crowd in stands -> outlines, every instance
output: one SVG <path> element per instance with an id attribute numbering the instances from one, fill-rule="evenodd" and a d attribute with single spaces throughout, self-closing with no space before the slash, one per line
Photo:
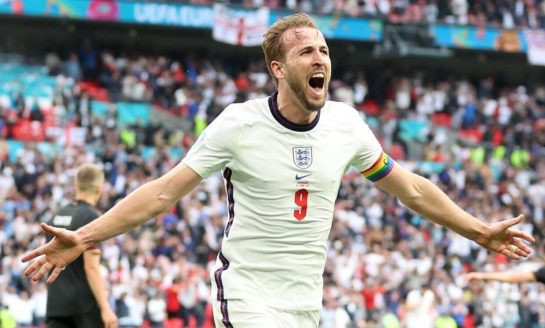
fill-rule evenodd
<path id="1" fill-rule="evenodd" d="M 230 4 L 252 7 L 267 6 L 273 9 L 286 9 L 294 11 L 313 12 L 321 14 L 328 14 L 353 16 L 379 17 L 395 23 L 441 23 L 482 26 L 491 26 L 509 29 L 518 28 L 545 28 L 545 0 L 477 0 L 473 1 L 461 0 L 329 0 L 228 0 Z"/>
<path id="2" fill-rule="evenodd" d="M 46 56 L 46 66 L 27 73 L 35 78 L 46 71 L 52 78 L 51 90 L 43 95 L 26 96 L 24 84 L 30 81 L 23 71 L 16 81 L 0 81 L 0 320 L 14 320 L 20 328 L 43 326 L 46 294 L 44 283 L 32 284 L 21 274 L 25 266 L 19 261 L 23 253 L 46 242 L 38 223 L 47 222 L 58 208 L 70 202 L 75 193 L 72 181 L 75 167 L 84 162 L 98 162 L 104 168 L 107 183 L 98 207 L 103 212 L 143 183 L 161 175 L 179 162 L 199 131 L 229 103 L 270 94 L 275 90 L 263 66 L 252 62 L 243 71 L 229 71 L 222 62 L 188 57 L 179 60 L 146 56 L 131 58 L 105 52 L 86 55 L 101 59 L 95 65 L 84 56 L 71 55 L 65 62 L 54 55 Z M 545 247 L 545 85 L 502 86 L 491 76 L 475 81 L 415 73 L 406 76 L 386 71 L 380 80 L 368 81 L 363 72 L 336 77 L 331 84 L 330 99 L 343 101 L 356 107 L 380 139 L 385 149 L 402 165 L 431 179 L 450 195 L 460 206 L 488 223 L 525 213 L 527 218 L 520 227 L 536 237 L 536 255 L 521 265 L 538 266 Z M 406 209 L 394 198 L 378 190 L 356 172 L 348 172 L 341 185 L 329 242 L 329 253 L 324 275 L 324 306 L 320 327 L 405 327 L 477 327 L 542 327 L 545 323 L 545 286 L 538 284 L 512 285 L 496 283 L 467 284 L 460 275 L 473 270 L 485 271 L 513 269 L 520 264 L 483 250 L 475 244 L 431 223 Z M 209 272 L 219 250 L 227 213 L 224 187 L 220 174 L 210 177 L 169 212 L 128 233 L 102 243 L 102 273 L 122 327 L 174 327 L 187 323 L 193 327 L 211 327 Z M 125 101 L 149 102 L 191 123 L 192 130 L 170 130 L 149 121 L 121 123 L 117 105 Z M 106 104 L 102 111 L 95 104 Z"/>

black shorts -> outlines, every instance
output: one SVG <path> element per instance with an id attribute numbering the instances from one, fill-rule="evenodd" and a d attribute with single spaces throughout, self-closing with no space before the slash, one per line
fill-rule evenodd
<path id="1" fill-rule="evenodd" d="M 66 317 L 56 316 L 46 316 L 45 324 L 47 328 L 101 328 L 105 326 L 101 318 L 99 309 L 92 309 L 94 310 L 89 312 Z"/>

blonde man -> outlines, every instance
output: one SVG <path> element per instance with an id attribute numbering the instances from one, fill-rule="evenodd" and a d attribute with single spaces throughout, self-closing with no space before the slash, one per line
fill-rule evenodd
<path id="1" fill-rule="evenodd" d="M 62 276 L 54 282 L 48 285 L 48 292 L 46 316 L 46 324 L 48 328 L 61 328 L 65 327 L 86 328 L 106 327 L 111 328 L 117 327 L 117 319 L 108 302 L 106 290 L 100 274 L 99 266 L 100 260 L 100 250 L 96 247 L 90 247 L 85 250 L 82 255 L 78 257 L 70 264 L 66 266 Z M 75 179 L 75 197 L 73 202 L 67 206 L 59 210 L 50 222 L 50 226 L 74 231 L 99 217 L 99 213 L 94 209 L 99 199 L 104 181 L 102 170 L 94 164 L 84 164 L 77 169 Z"/>
<path id="2" fill-rule="evenodd" d="M 380 188 L 398 197 L 404 204 L 432 221 L 447 227 L 487 248 L 517 259 L 527 255 L 532 251 L 522 240 L 534 241 L 532 237 L 511 227 L 522 220 L 522 216 L 490 225 L 484 223 L 462 210 L 431 182 L 402 168 L 385 154 L 376 138 L 354 109 L 342 103 L 327 101 L 331 70 L 329 49 L 323 35 L 308 15 L 296 14 L 275 22 L 264 36 L 263 47 L 266 63 L 279 92 L 268 97 L 231 105 L 203 132 L 183 161 L 164 176 L 140 187 L 97 220 L 75 232 L 43 225 L 43 229 L 57 237 L 51 242 L 29 253 L 23 261 L 40 257 L 24 271 L 36 281 L 51 271 L 48 281 L 54 281 L 64 266 L 89 247 L 127 231 L 166 211 L 204 179 L 218 170 L 223 172 L 227 192 L 229 215 L 215 269 L 211 273 L 214 315 L 216 327 L 297 327 L 318 327 L 322 300 L 322 278 L 327 252 L 327 238 L 332 224 L 333 208 L 342 177 L 348 168 L 355 167 Z"/>

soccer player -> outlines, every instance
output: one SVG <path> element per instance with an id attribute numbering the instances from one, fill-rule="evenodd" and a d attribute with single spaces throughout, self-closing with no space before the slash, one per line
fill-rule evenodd
<path id="1" fill-rule="evenodd" d="M 326 257 L 327 238 L 331 227 L 333 208 L 342 177 L 350 167 L 354 167 L 380 188 L 396 196 L 407 206 L 432 221 L 453 230 L 486 248 L 516 259 L 527 256 L 532 251 L 523 241 L 535 241 L 530 235 L 511 227 L 521 222 L 523 216 L 488 225 L 463 211 L 430 181 L 404 169 L 385 154 L 376 138 L 354 109 L 342 103 L 326 100 L 332 71 L 329 50 L 323 35 L 308 15 L 296 14 L 280 20 L 271 26 L 264 36 L 263 47 L 266 63 L 278 91 L 269 97 L 228 106 L 201 135 L 182 162 L 163 176 L 140 187 L 98 219 L 74 232 L 45 225 L 42 230 L 55 236 L 52 241 L 28 253 L 22 261 L 38 258 L 26 268 L 25 274 L 36 281 L 51 271 L 48 282 L 54 281 L 64 267 L 81 253 L 100 242 L 125 232 L 168 210 L 202 180 L 217 171 L 222 170 L 226 186 L 229 216 L 215 270 L 211 272 L 214 315 L 217 327 L 318 327 L 323 285 L 322 278 Z"/>
<path id="2" fill-rule="evenodd" d="M 48 328 L 92 328 L 101 327 L 112 328 L 117 327 L 117 319 L 108 302 L 106 290 L 99 270 L 100 250 L 96 247 L 89 247 L 70 264 L 65 266 L 65 270 L 61 276 L 47 287 L 48 291 L 46 317 L 46 324 Z M 104 181 L 102 170 L 98 166 L 91 164 L 84 164 L 77 169 L 75 180 L 75 197 L 73 202 L 57 212 L 50 222 L 51 226 L 61 229 L 76 230 L 100 216 L 94 208 L 99 199 Z"/>

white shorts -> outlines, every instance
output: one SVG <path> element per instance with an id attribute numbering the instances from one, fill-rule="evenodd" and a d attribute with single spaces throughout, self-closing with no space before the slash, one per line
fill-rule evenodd
<path id="1" fill-rule="evenodd" d="M 243 300 L 231 300 L 219 301 L 215 299 L 212 302 L 214 319 L 216 328 L 316 328 L 319 326 L 320 314 L 320 310 L 310 311 L 287 311 L 274 309 L 258 302 Z"/>

